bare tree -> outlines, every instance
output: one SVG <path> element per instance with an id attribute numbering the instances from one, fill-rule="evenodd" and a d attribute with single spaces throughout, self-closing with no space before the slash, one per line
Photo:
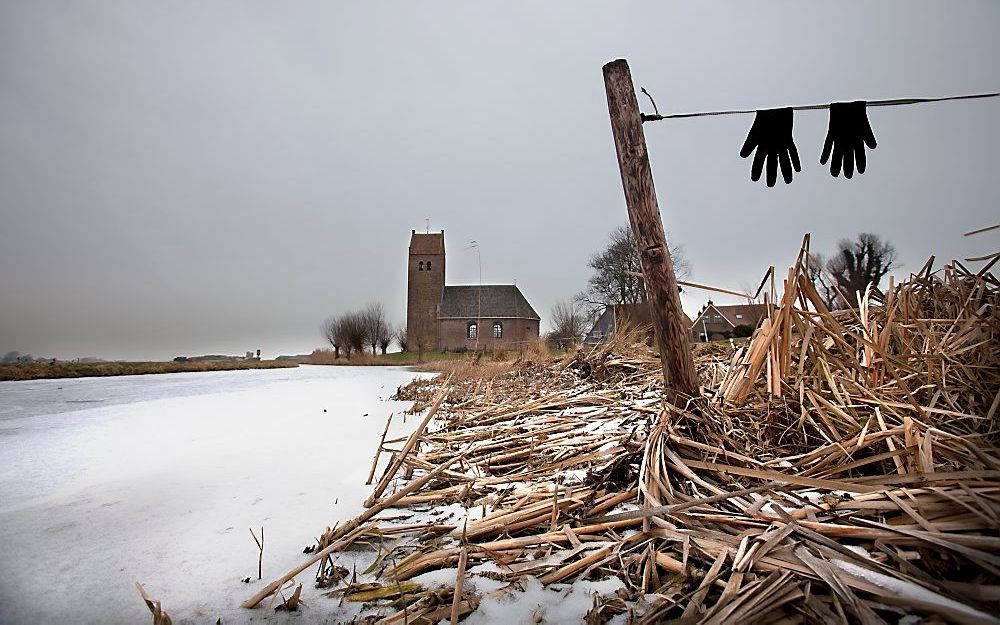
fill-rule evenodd
<path id="1" fill-rule="evenodd" d="M 345 355 L 349 360 L 352 350 L 352 341 L 351 343 L 353 329 L 350 323 L 347 322 L 348 315 L 341 315 L 338 319 L 337 336 Z"/>
<path id="2" fill-rule="evenodd" d="M 425 334 L 426 324 L 417 323 L 415 328 L 408 329 L 407 346 L 409 350 L 416 349 L 418 355 L 417 362 L 423 362 L 423 354 L 424 350 L 429 348 L 430 338 Z"/>
<path id="3" fill-rule="evenodd" d="M 638 248 L 633 232 L 629 226 L 620 226 L 610 233 L 607 246 L 590 258 L 588 265 L 593 272 L 589 279 L 586 289 L 575 297 L 576 301 L 589 309 L 591 315 L 598 315 L 605 306 L 617 304 L 634 304 L 646 301 L 646 292 L 641 274 L 642 270 Z M 686 277 L 690 274 L 690 265 L 684 257 L 682 246 L 671 246 L 670 253 L 673 260 L 676 275 L 681 278 Z"/>
<path id="4" fill-rule="evenodd" d="M 808 276 L 827 309 L 833 310 L 838 307 L 838 297 L 836 288 L 834 288 L 828 275 L 824 270 L 827 260 L 822 254 L 814 254 L 810 253 L 808 261 Z"/>
<path id="5" fill-rule="evenodd" d="M 322 324 L 322 334 L 334 349 L 335 358 L 339 358 L 343 353 L 349 360 L 353 352 L 359 353 L 363 351 L 366 341 L 366 326 L 362 314 L 357 312 L 351 312 L 329 318 Z"/>
<path id="6" fill-rule="evenodd" d="M 393 339 L 392 334 L 387 328 L 386 333 L 379 338 L 379 347 L 383 356 L 386 355 L 388 347 L 391 345 Z"/>
<path id="7" fill-rule="evenodd" d="M 552 329 L 548 335 L 549 341 L 561 347 L 571 347 L 579 344 L 582 336 L 586 331 L 588 317 L 575 301 L 559 301 L 552 307 L 551 316 Z"/>
<path id="8" fill-rule="evenodd" d="M 388 348 L 392 342 L 395 334 L 391 324 L 385 321 L 380 327 L 377 336 L 378 344 L 382 355 L 386 354 Z"/>
<path id="9" fill-rule="evenodd" d="M 401 325 L 394 331 L 394 337 L 400 347 L 401 351 L 405 352 L 408 351 L 407 330 L 406 325 Z"/>
<path id="10" fill-rule="evenodd" d="M 346 351 L 346 355 L 349 359 L 352 352 L 360 353 L 363 352 L 366 341 L 366 335 L 365 324 L 361 314 L 357 312 L 350 312 L 343 315 L 339 318 L 339 324 L 340 336 Z"/>
<path id="11" fill-rule="evenodd" d="M 827 273 L 831 276 L 840 292 L 839 303 L 856 308 L 859 304 L 858 296 L 864 293 L 870 283 L 876 288 L 884 276 L 898 266 L 896 248 L 887 241 L 882 241 L 878 235 L 873 233 L 860 233 L 855 241 L 844 239 L 838 243 L 838 250 L 826 263 Z"/>
<path id="12" fill-rule="evenodd" d="M 334 348 L 335 358 L 340 358 L 340 350 L 344 343 L 344 336 L 340 326 L 340 318 L 331 316 L 324 321 L 321 327 L 321 331 L 323 336 L 330 345 Z"/>
<path id="13" fill-rule="evenodd" d="M 376 352 L 377 348 L 382 338 L 390 334 L 389 325 L 386 319 L 383 305 L 380 303 L 370 303 L 360 312 L 360 318 L 364 328 L 365 336 L 365 342 L 371 346 L 373 356 Z"/>

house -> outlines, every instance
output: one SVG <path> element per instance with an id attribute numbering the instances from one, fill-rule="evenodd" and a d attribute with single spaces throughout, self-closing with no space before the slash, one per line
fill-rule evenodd
<path id="1" fill-rule="evenodd" d="M 625 327 L 648 328 L 649 340 L 652 341 L 652 323 L 648 303 L 643 302 L 635 304 L 623 304 L 609 305 L 598 318 L 591 329 L 585 336 L 583 345 L 594 345 L 601 342 L 614 335 L 615 331 Z M 689 317 L 682 313 L 686 329 L 690 328 L 692 323 Z"/>
<path id="2" fill-rule="evenodd" d="M 741 335 L 749 336 L 757 326 L 761 319 L 767 315 L 767 307 L 762 304 L 717 305 L 710 299 L 699 311 L 692 325 L 692 338 L 701 341 L 714 340 Z"/>
<path id="3" fill-rule="evenodd" d="M 452 351 L 479 349 L 511 348 L 519 346 L 539 336 L 540 318 L 515 284 L 471 285 L 446 285 L 444 231 L 424 234 L 411 230 L 408 261 L 407 324 L 407 344 L 410 349 L 425 348 Z"/>
<path id="4" fill-rule="evenodd" d="M 705 341 L 706 331 L 710 340 L 714 340 L 732 337 L 744 333 L 748 337 L 767 313 L 767 308 L 762 304 L 716 305 L 710 299 L 693 321 L 684 313 L 684 322 L 691 332 L 690 339 L 697 341 Z M 626 326 L 652 326 L 647 303 L 641 304 L 621 304 L 606 307 L 584 339 L 584 345 L 595 345 L 613 335 L 616 329 Z"/>

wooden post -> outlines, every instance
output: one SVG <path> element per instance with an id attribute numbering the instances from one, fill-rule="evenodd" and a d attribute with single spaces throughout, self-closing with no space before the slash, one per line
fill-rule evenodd
<path id="1" fill-rule="evenodd" d="M 664 375 L 666 400 L 675 404 L 698 394 L 698 384 L 688 339 L 689 329 L 684 322 L 676 278 L 657 203 L 640 114 L 628 63 L 622 58 L 606 64 L 603 69 L 610 116 L 630 223 L 638 246 L 654 329 L 659 347 Z"/>

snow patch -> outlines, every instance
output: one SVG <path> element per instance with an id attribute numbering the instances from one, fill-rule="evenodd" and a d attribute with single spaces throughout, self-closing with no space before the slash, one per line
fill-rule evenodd
<path id="1" fill-rule="evenodd" d="M 624 583 L 616 577 L 598 581 L 580 580 L 571 585 L 556 584 L 546 588 L 535 577 L 525 577 L 522 581 L 523 592 L 516 591 L 497 597 L 485 597 L 477 610 L 462 622 L 471 625 L 491 625 L 496 623 L 531 624 L 540 622 L 553 623 L 580 623 L 593 605 L 593 594 L 609 595 L 624 587 Z"/>
<path id="2" fill-rule="evenodd" d="M 849 575 L 863 580 L 888 591 L 898 599 L 903 600 L 905 604 L 932 610 L 948 615 L 960 615 L 966 619 L 984 623 L 1000 623 L 999 619 L 958 602 L 913 583 L 895 578 L 870 570 L 840 559 L 832 559 L 831 563 Z"/>

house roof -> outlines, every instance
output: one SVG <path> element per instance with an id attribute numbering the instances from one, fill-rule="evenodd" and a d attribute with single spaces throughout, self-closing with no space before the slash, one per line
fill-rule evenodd
<path id="1" fill-rule="evenodd" d="M 612 306 L 607 306 L 601 315 L 595 321 L 593 325 L 584 337 L 584 344 L 599 343 L 612 333 L 614 325 L 614 310 Z"/>
<path id="2" fill-rule="evenodd" d="M 629 322 L 638 325 L 652 325 L 652 320 L 648 301 L 634 304 L 618 304 L 614 306 L 616 320 Z M 690 328 L 693 323 L 688 315 L 682 309 L 681 314 L 682 321 L 687 324 L 685 327 Z"/>
<path id="3" fill-rule="evenodd" d="M 410 254 L 424 254 L 431 255 L 444 253 L 444 232 L 425 234 L 417 233 L 411 230 Z"/>
<path id="4" fill-rule="evenodd" d="M 734 327 L 738 325 L 743 325 L 756 326 L 760 319 L 767 314 L 767 307 L 763 304 L 716 305 L 710 302 L 705 309 L 700 313 L 693 323 L 692 326 L 698 323 L 702 316 L 713 310 Z"/>
<path id="5" fill-rule="evenodd" d="M 540 319 L 539 316 L 527 301 L 516 285 L 462 285 L 460 286 L 445 286 L 442 295 L 438 318 L 509 318 Z"/>
<path id="6" fill-rule="evenodd" d="M 599 342 L 614 332 L 619 324 L 625 322 L 640 326 L 650 326 L 652 322 L 648 302 L 632 304 L 619 304 L 606 306 L 605 310 L 598 318 L 586 336 L 584 342 L 589 344 Z M 686 324 L 684 328 L 689 328 L 694 324 L 687 314 L 682 311 L 682 321 Z"/>
<path id="7" fill-rule="evenodd" d="M 767 312 L 767 307 L 763 304 L 744 304 L 740 305 L 717 306 L 716 309 L 734 325 L 756 325 Z"/>

